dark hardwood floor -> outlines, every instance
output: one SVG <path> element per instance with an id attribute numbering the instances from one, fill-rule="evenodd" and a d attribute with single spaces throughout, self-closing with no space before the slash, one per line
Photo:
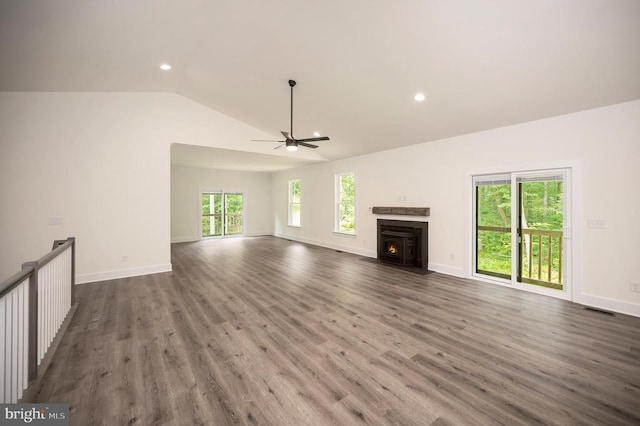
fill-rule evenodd
<path id="1" fill-rule="evenodd" d="M 34 389 L 32 402 L 69 402 L 72 425 L 216 425 L 249 424 L 281 425 L 368 424 L 430 425 L 636 425 L 640 424 L 640 318 L 604 315 L 568 302 L 434 273 L 423 276 L 359 260 L 358 256 L 271 237 L 256 237 L 177 244 L 171 248 L 174 272 L 77 286 L 77 297 L 80 305 L 39 388 Z"/>

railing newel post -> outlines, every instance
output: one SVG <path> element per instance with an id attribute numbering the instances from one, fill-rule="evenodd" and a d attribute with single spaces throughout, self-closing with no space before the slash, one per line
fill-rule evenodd
<path id="1" fill-rule="evenodd" d="M 22 269 L 32 269 L 31 274 L 29 277 L 29 308 L 28 341 L 28 381 L 34 380 L 37 376 L 38 352 L 38 261 L 23 262 Z"/>
<path id="2" fill-rule="evenodd" d="M 76 247 L 76 241 L 75 237 L 68 237 L 67 240 L 71 242 L 72 257 L 71 262 L 71 306 L 75 305 L 75 269 Z"/>

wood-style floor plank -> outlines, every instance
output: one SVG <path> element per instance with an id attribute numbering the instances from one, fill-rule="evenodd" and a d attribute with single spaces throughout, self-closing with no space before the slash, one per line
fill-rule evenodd
<path id="1" fill-rule="evenodd" d="M 69 402 L 72 425 L 356 425 L 582 425 L 640 425 L 640 319 L 623 315 L 603 315 L 569 302 L 435 273 L 422 276 L 380 264 L 360 261 L 358 256 L 272 237 L 213 240 L 172 245 L 173 272 L 77 286 L 79 307 L 39 387 L 30 391 L 31 402 Z"/>

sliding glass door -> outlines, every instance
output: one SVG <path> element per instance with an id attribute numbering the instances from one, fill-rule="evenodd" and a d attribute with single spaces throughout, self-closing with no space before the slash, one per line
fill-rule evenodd
<path id="1" fill-rule="evenodd" d="M 243 193 L 203 192 L 201 195 L 202 216 L 201 228 L 202 236 L 205 237 L 231 235 L 241 235 L 243 232 L 243 218 L 244 214 L 243 203 Z"/>
<path id="2" fill-rule="evenodd" d="M 552 170 L 548 171 L 475 176 L 473 180 L 474 190 L 474 271 L 475 275 L 498 278 L 502 281 L 520 287 L 553 289 L 565 292 L 567 288 L 566 275 L 566 266 L 570 260 L 565 249 L 569 226 L 568 221 L 567 186 L 568 170 Z"/>

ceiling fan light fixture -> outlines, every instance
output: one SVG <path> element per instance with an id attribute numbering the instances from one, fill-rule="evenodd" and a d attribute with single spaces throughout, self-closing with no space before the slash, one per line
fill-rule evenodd
<path id="1" fill-rule="evenodd" d="M 294 152 L 298 150 L 298 149 L 297 145 L 293 144 L 287 144 L 286 149 L 286 150 L 290 152 Z"/>

